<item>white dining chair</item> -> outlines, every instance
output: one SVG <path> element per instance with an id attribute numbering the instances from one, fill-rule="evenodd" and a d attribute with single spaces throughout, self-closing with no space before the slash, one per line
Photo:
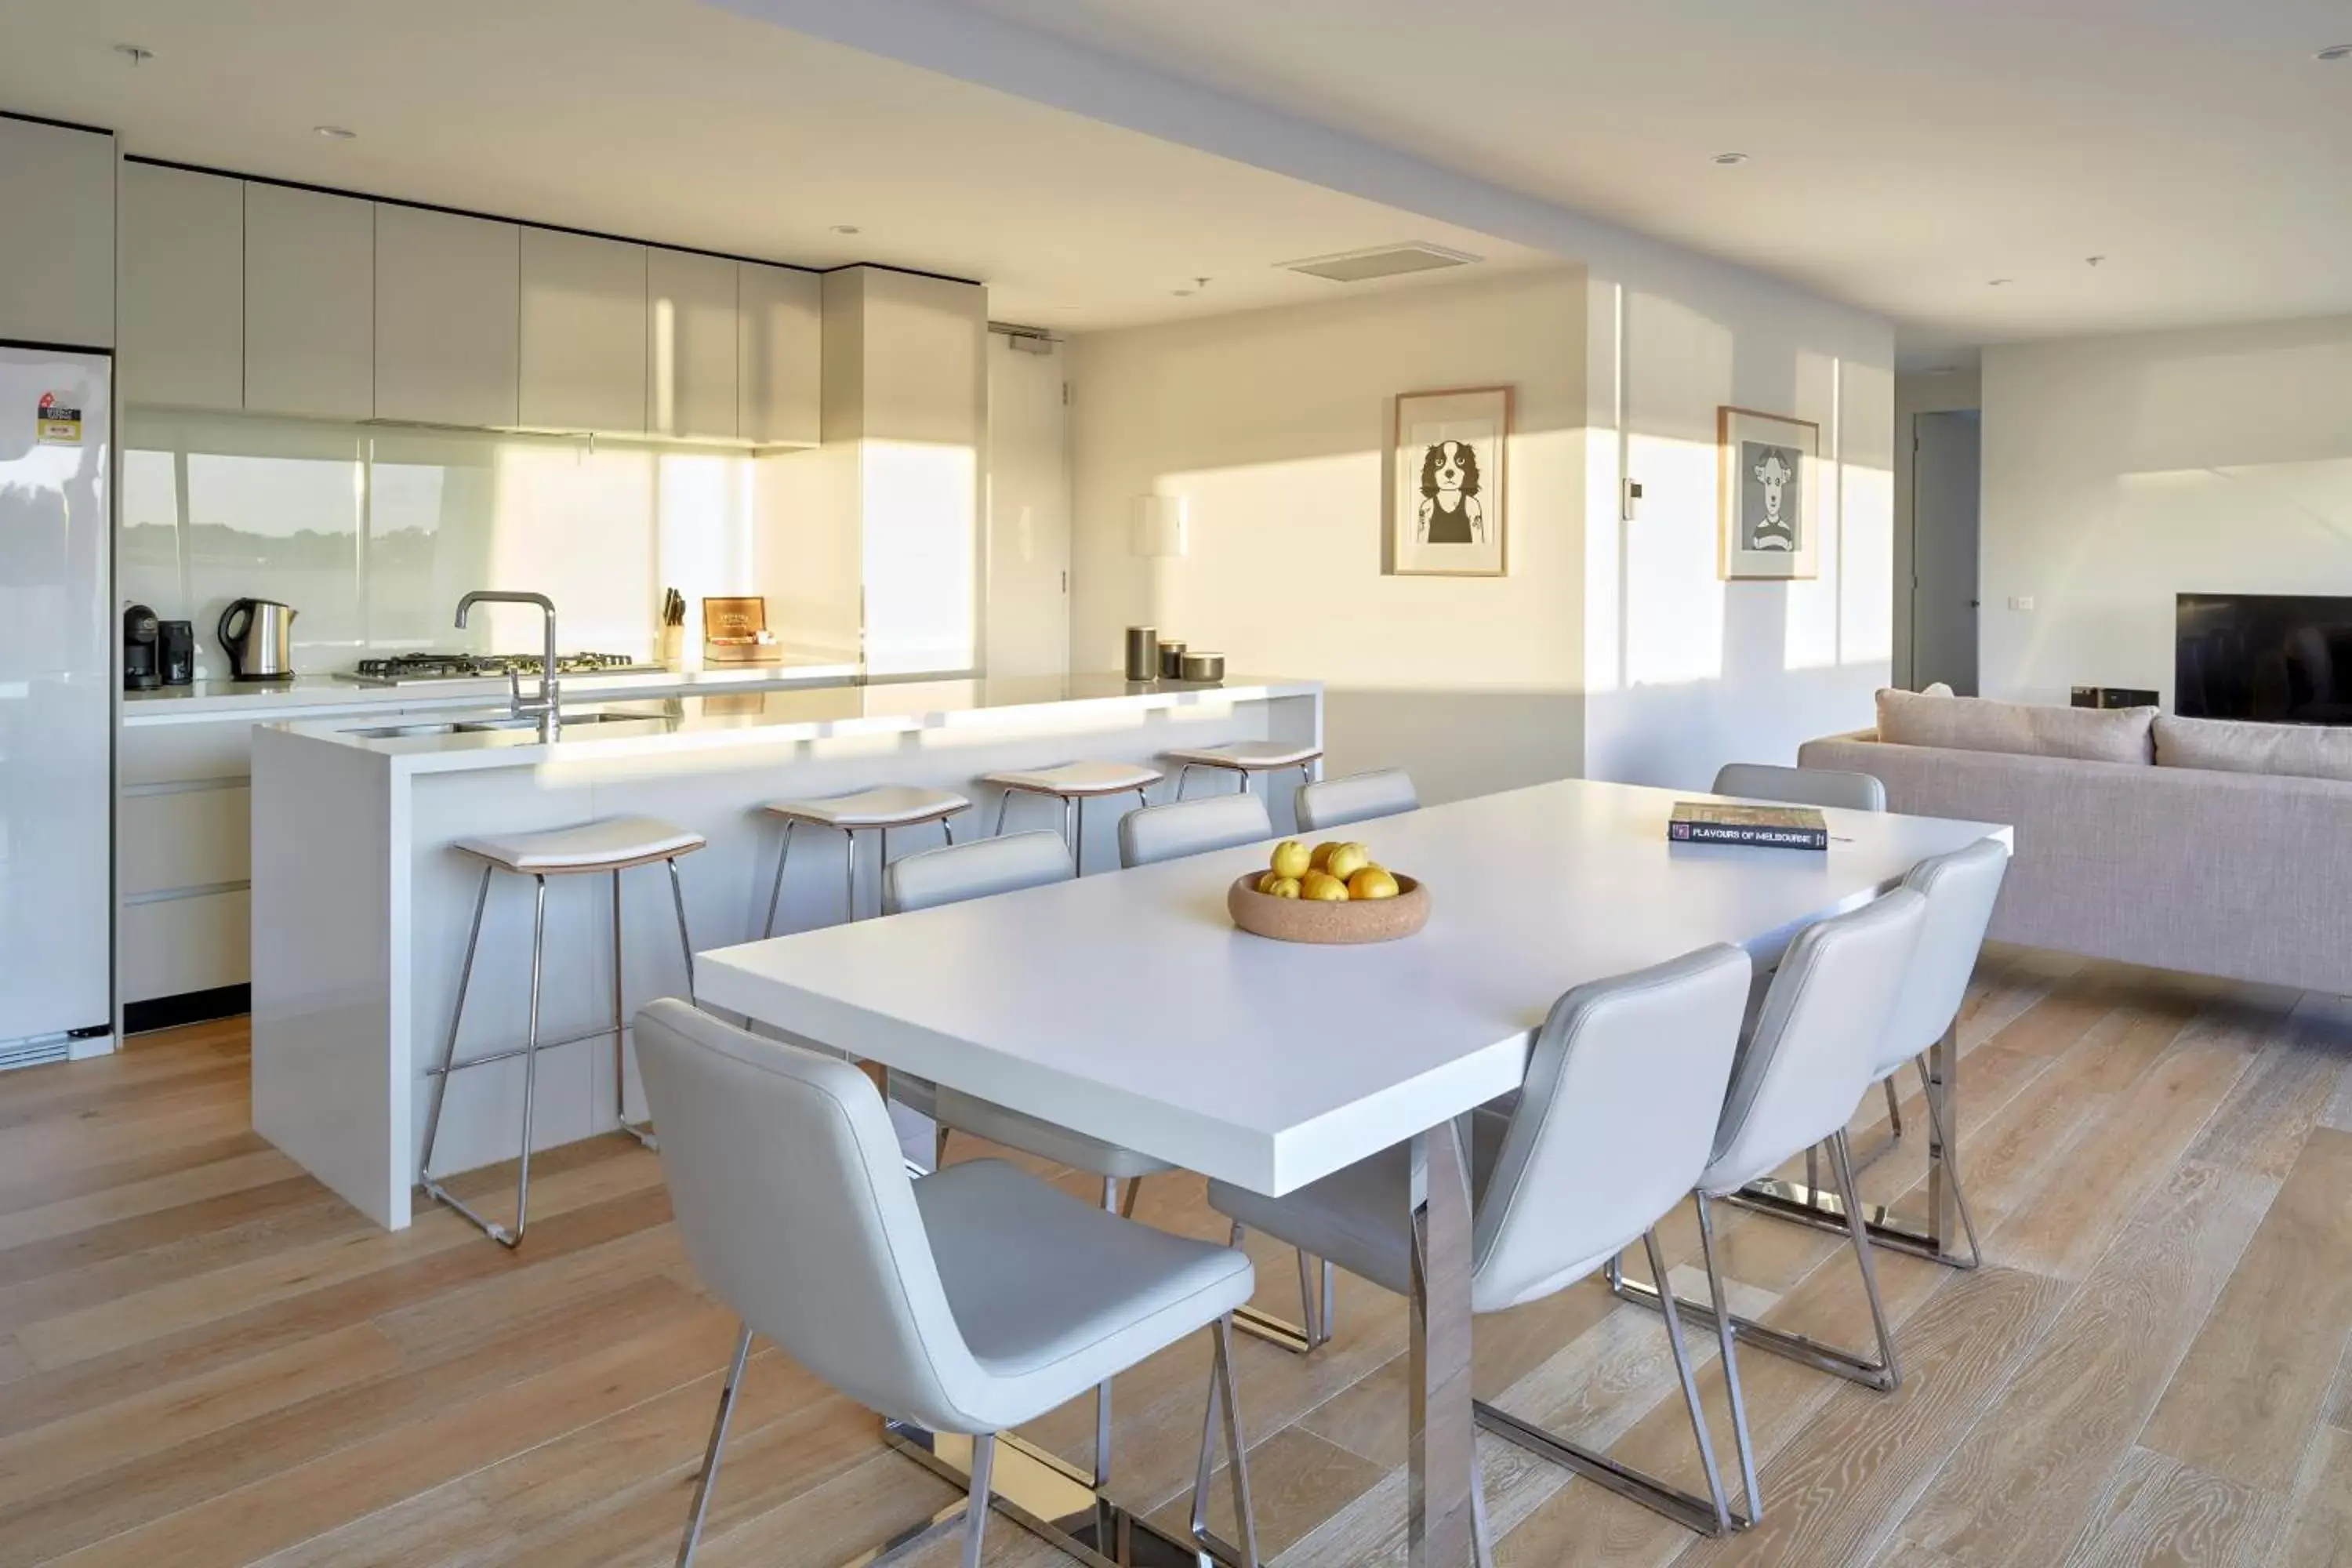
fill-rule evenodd
<path id="1" fill-rule="evenodd" d="M 1318 781 L 1299 786 L 1296 802 L 1296 817 L 1301 832 L 1314 832 L 1417 809 L 1420 802 L 1410 776 L 1401 769 L 1387 769 Z"/>
<path id="2" fill-rule="evenodd" d="M 1142 1177 L 1172 1170 L 1168 1163 L 952 1088 L 935 1085 L 893 1069 L 887 1076 L 890 1096 L 933 1119 L 936 1128 L 934 1166 L 943 1169 L 950 1134 L 958 1131 L 1099 1177 L 1103 1208 L 1131 1217 Z M 1071 858 L 1056 834 L 1039 830 L 919 852 L 894 862 L 884 876 L 885 912 L 907 912 L 1070 880 L 1076 874 Z M 1094 1485 L 1099 1489 L 1108 1479 L 1112 1458 L 1110 1384 L 1107 1381 L 1097 1389 Z"/>
<path id="3" fill-rule="evenodd" d="M 1749 1520 L 1760 1518 L 1762 1506 L 1734 1348 L 1735 1339 L 1882 1391 L 1894 1389 L 1901 1377 L 1893 1339 L 1881 1300 L 1852 1164 L 1845 1127 L 1871 1084 L 1879 1052 L 1925 922 L 1927 902 L 1919 893 L 1901 888 L 1854 911 L 1818 921 L 1801 931 L 1785 952 L 1753 1023 L 1744 1033 L 1709 1159 L 1693 1188 L 1711 1304 L 1679 1306 L 1717 1331 Z M 1876 1361 L 1730 1313 L 1721 1281 L 1710 1204 L 1826 1141 L 1876 1335 Z M 1628 1280 L 1616 1258 L 1609 1266 L 1610 1286 L 1622 1296 L 1664 1310 L 1675 1303 L 1667 1278 L 1652 1258 L 1653 1283 L 1645 1287 Z"/>
<path id="4" fill-rule="evenodd" d="M 1856 772 L 1733 762 L 1719 768 L 1710 791 L 1718 795 L 1834 809 L 1883 812 L 1888 807 L 1883 782 L 1874 775 Z M 1898 1094 L 1891 1076 L 1883 1083 L 1891 1134 L 1899 1140 L 1904 1131 Z M 1819 1189 L 1819 1173 L 1817 1157 L 1808 1155 L 1808 1193 Z"/>
<path id="5" fill-rule="evenodd" d="M 963 1510 L 940 1516 L 924 1540 L 961 1526 L 963 1568 L 980 1563 L 996 1434 L 1033 1420 L 1203 1327 L 1213 1334 L 1212 1423 L 1222 1405 L 1237 1514 L 1250 1562 L 1257 1555 L 1231 1359 L 1231 1313 L 1251 1296 L 1254 1270 L 1239 1250 L 1179 1237 L 1103 1213 L 1000 1161 L 975 1161 L 910 1181 L 882 1100 L 866 1076 L 845 1061 L 742 1031 L 671 999 L 640 1012 L 635 1028 L 646 1092 L 660 1126 L 662 1168 L 687 1253 L 706 1286 L 742 1319 L 677 1560 L 689 1565 L 699 1542 L 755 1332 L 840 1392 L 887 1416 L 973 1438 L 968 1498 Z"/>
<path id="6" fill-rule="evenodd" d="M 1160 861 L 1264 841 L 1275 837 L 1266 805 L 1254 794 L 1235 794 L 1143 807 L 1127 813 L 1118 823 L 1122 867 L 1130 868 Z"/>
<path id="7" fill-rule="evenodd" d="M 1537 1037 L 1516 1111 L 1507 1116 L 1481 1110 L 1470 1119 L 1473 1201 L 1471 1305 L 1474 1314 L 1493 1314 L 1552 1295 L 1601 1269 L 1636 1238 L 1664 1278 L 1655 1227 L 1697 1183 L 1713 1150 L 1748 996 L 1751 964 L 1739 948 L 1718 944 L 1634 973 L 1577 987 L 1556 1003 Z M 1208 1203 L 1234 1221 L 1235 1237 L 1257 1228 L 1418 1302 L 1421 1283 L 1410 1197 L 1414 1179 L 1408 1145 L 1401 1145 L 1277 1199 L 1212 1181 Z M 1707 1535 L 1734 1528 L 1675 1303 L 1664 1300 L 1670 1344 L 1707 1481 L 1708 1497 L 1698 1498 L 1482 1402 L 1474 1406 L 1481 1427 Z M 1484 1503 L 1474 1516 L 1486 1562 Z"/>
<path id="8" fill-rule="evenodd" d="M 1874 775 L 1854 772 L 1754 763 L 1727 763 L 1717 773 L 1710 792 L 1719 795 L 1837 809 L 1881 812 L 1888 809 L 1885 786 Z"/>

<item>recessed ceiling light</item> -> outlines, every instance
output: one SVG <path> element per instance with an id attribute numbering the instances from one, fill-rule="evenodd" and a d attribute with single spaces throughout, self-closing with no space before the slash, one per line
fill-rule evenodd
<path id="1" fill-rule="evenodd" d="M 1196 290 L 1190 289 L 1177 289 L 1171 290 L 1171 294 L 1177 297 L 1187 297 L 1192 295 Z"/>
<path id="2" fill-rule="evenodd" d="M 854 236 L 862 232 L 858 226 L 845 224 L 832 225 L 832 232 L 839 235 L 849 236 Z"/>
<path id="3" fill-rule="evenodd" d="M 1929 366 L 1925 374 L 1934 376 L 1946 376 L 1957 374 L 1958 366 L 1955 364 L 1946 363 Z"/>
<path id="4" fill-rule="evenodd" d="M 121 43 L 112 46 L 114 52 L 124 57 L 135 67 L 153 58 L 152 51 L 143 47 L 129 43 Z"/>
<path id="5" fill-rule="evenodd" d="M 355 139 L 357 132 L 348 128 L 337 125 L 321 124 L 314 127 L 314 133 L 328 140 L 345 141 Z"/>
<path id="6" fill-rule="evenodd" d="M 1749 154 L 1742 152 L 1723 152 L 1713 156 L 1712 163 L 1721 166 L 1736 166 L 1749 162 Z"/>
<path id="7" fill-rule="evenodd" d="M 2011 285 L 2015 280 L 2009 278 L 1997 278 L 1989 280 L 1989 287 L 2003 287 Z"/>
<path id="8" fill-rule="evenodd" d="M 2340 62 L 2352 58 L 2352 44 L 2340 44 L 2327 47 L 2316 51 L 2315 58 L 2318 60 L 2330 63 Z"/>

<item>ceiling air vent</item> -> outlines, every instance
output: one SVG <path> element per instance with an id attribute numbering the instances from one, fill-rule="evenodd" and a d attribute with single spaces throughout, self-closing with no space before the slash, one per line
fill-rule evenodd
<path id="1" fill-rule="evenodd" d="M 1477 263 L 1481 257 L 1421 242 L 1377 247 L 1278 264 L 1285 268 L 1341 283 L 1357 282 Z"/>

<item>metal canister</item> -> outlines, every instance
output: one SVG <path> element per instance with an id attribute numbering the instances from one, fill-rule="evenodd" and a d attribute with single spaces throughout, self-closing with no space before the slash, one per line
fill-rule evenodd
<path id="1" fill-rule="evenodd" d="M 1131 682 L 1150 681 L 1157 678 L 1159 667 L 1158 639 L 1156 628 L 1150 626 L 1132 626 L 1126 629 L 1125 652 L 1125 678 Z"/>
<path id="2" fill-rule="evenodd" d="M 1224 678 L 1224 657 L 1221 652 L 1187 650 L 1181 658 L 1181 679 L 1187 682 L 1202 683 L 1220 683 Z"/>
<path id="3" fill-rule="evenodd" d="M 1183 642 L 1164 639 L 1158 642 L 1159 675 L 1162 679 L 1181 679 L 1181 663 L 1186 646 Z"/>

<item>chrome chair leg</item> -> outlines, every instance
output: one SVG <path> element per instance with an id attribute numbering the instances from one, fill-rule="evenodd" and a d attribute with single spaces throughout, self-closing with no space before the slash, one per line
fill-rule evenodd
<path id="1" fill-rule="evenodd" d="M 1809 1146 L 1805 1152 L 1807 1199 L 1809 1205 L 1818 1207 L 1818 1198 L 1821 1189 L 1818 1146 Z"/>
<path id="2" fill-rule="evenodd" d="M 1974 1268 L 1981 1265 L 1981 1252 L 1963 1183 L 1958 1171 L 1956 1153 L 1947 1137 L 1937 1097 L 1931 1092 L 1926 1097 L 1930 1121 L 1931 1163 L 1939 1160 L 1947 1179 L 1949 1183 L 1969 1247 L 1969 1259 L 1968 1267 Z"/>
<path id="3" fill-rule="evenodd" d="M 1191 1526 L 1194 1541 L 1218 1558 L 1255 1568 L 1260 1563 L 1247 1468 L 1246 1449 L 1241 1426 L 1232 1354 L 1233 1320 L 1229 1314 L 1213 1324 L 1213 1375 L 1207 1401 L 1192 1503 Z M 1213 1533 L 1208 1523 L 1208 1498 L 1212 1473 L 1213 1444 L 1220 1424 L 1221 1407 L 1231 1484 L 1242 1542 L 1238 1548 Z"/>
<path id="4" fill-rule="evenodd" d="M 973 1436 L 970 1485 L 965 1511 L 965 1527 L 961 1568 L 980 1568 L 991 1495 L 991 1482 L 996 1442 L 995 1434 L 985 1434 Z"/>
<path id="5" fill-rule="evenodd" d="M 1904 1134 L 1903 1121 L 1899 1107 L 1899 1098 L 1894 1078 L 1891 1074 L 1882 1083 L 1887 1108 L 1892 1136 L 1899 1140 Z"/>
<path id="6" fill-rule="evenodd" d="M 1760 1490 L 1737 1362 L 1732 1318 L 1719 1268 L 1710 1202 L 1705 1194 L 1694 1194 L 1702 1250 L 1718 1344 L 1718 1352 L 1725 1375 L 1746 1506 L 1746 1513 L 1730 1515 L 1735 1527 L 1747 1528 L 1761 1517 Z"/>
<path id="7" fill-rule="evenodd" d="M 1661 1302 L 1672 1352 L 1706 1478 L 1717 1535 L 1729 1533 L 1732 1526 L 1714 1450 L 1708 1424 L 1699 1393 L 1672 1289 L 1662 1290 Z M 1664 1282 L 1668 1277 L 1654 1227 L 1644 1234 L 1645 1253 L 1654 1277 Z"/>
<path id="8" fill-rule="evenodd" d="M 1328 1342 L 1336 1330 L 1336 1268 L 1328 1258 L 1319 1259 L 1320 1268 L 1321 1299 L 1317 1325 L 1318 1343 Z"/>
<path id="9" fill-rule="evenodd" d="M 762 930 L 763 939 L 772 937 L 781 894 L 785 879 L 785 874 L 795 823 L 788 818 L 785 823 L 782 841 L 765 921 Z"/>
<path id="10" fill-rule="evenodd" d="M 438 1074 L 434 1075 L 434 1084 L 428 1110 L 427 1130 L 420 1168 L 420 1180 L 427 1194 L 441 1198 L 437 1183 L 432 1174 L 433 1158 L 449 1078 L 455 1063 L 455 1052 L 480 935 L 494 867 L 485 863 L 478 892 L 469 934 L 464 952 L 455 1003 Z"/>
<path id="11" fill-rule="evenodd" d="M 1849 1220 L 1849 1227 L 1866 1294 L 1881 1357 L 1876 1369 L 1863 1365 L 1864 1372 L 1876 1371 L 1878 1376 L 1863 1378 L 1866 1384 L 1885 1392 L 1898 1387 L 1901 1374 L 1895 1344 L 1876 1280 L 1866 1222 L 1863 1215 L 1857 1185 L 1853 1171 L 1848 1134 L 1842 1128 L 1831 1140 L 1832 1155 Z"/>
<path id="12" fill-rule="evenodd" d="M 740 1329 L 728 1375 L 722 1387 L 701 1470 L 675 1568 L 688 1568 L 698 1544 L 738 1394 L 744 1373 L 753 1332 L 747 1322 Z"/>

